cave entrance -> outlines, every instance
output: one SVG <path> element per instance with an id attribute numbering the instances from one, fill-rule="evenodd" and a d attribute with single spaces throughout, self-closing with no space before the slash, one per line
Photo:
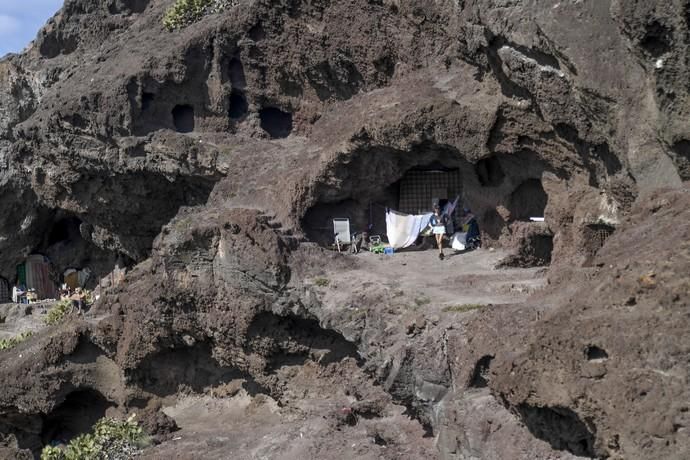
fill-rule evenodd
<path id="1" fill-rule="evenodd" d="M 229 110 L 228 114 L 231 120 L 241 120 L 247 114 L 248 110 L 248 105 L 245 97 L 242 93 L 238 91 L 233 89 L 230 96 L 229 105 Z"/>
<path id="2" fill-rule="evenodd" d="M 173 108 L 172 112 L 173 122 L 176 130 L 181 133 L 188 133 L 193 132 L 195 127 L 194 112 L 194 108 L 189 105 L 178 105 Z"/>
<path id="3" fill-rule="evenodd" d="M 543 217 L 547 203 L 548 197 L 542 185 L 541 180 L 532 178 L 524 181 L 514 190 L 509 199 L 508 208 L 511 215 L 511 220 L 529 221 L 531 217 Z"/>
<path id="4" fill-rule="evenodd" d="M 120 272 L 134 264 L 133 260 L 115 252 L 103 249 L 96 245 L 93 238 L 93 227 L 74 214 L 59 210 L 54 214 L 52 223 L 42 229 L 44 236 L 40 244 L 34 247 L 32 253 L 24 262 L 17 266 L 16 281 L 18 286 L 35 290 L 37 300 L 57 298 L 59 286 L 65 285 L 71 289 L 82 288 L 90 289 L 95 288 L 99 281 L 107 275 L 119 270 Z"/>
<path id="5" fill-rule="evenodd" d="M 440 158 L 442 155 L 432 151 L 432 155 L 416 157 L 388 158 L 386 154 L 381 154 L 371 162 L 367 163 L 353 160 L 346 166 L 369 167 L 366 171 L 343 170 L 338 172 L 347 183 L 348 195 L 338 200 L 331 198 L 318 202 L 307 211 L 302 221 L 302 226 L 308 239 L 323 246 L 331 246 L 334 242 L 333 218 L 348 218 L 350 223 L 350 233 L 365 233 L 386 237 L 386 209 L 389 208 L 403 213 L 416 215 L 432 212 L 433 205 L 438 203 L 442 207 L 462 194 L 462 170 L 457 161 L 450 158 Z M 463 206 L 457 205 L 453 217 L 458 216 Z M 413 160 L 424 161 L 421 165 L 412 163 Z"/>
<path id="6" fill-rule="evenodd" d="M 41 440 L 44 445 L 48 445 L 52 443 L 67 443 L 76 436 L 90 432 L 94 424 L 106 415 L 106 411 L 115 405 L 110 402 L 99 392 L 89 389 L 82 389 L 70 393 L 54 410 L 44 417 L 41 435 Z"/>
<path id="7" fill-rule="evenodd" d="M 289 136 L 293 128 L 293 118 L 291 113 L 286 112 L 274 107 L 267 107 L 260 111 L 260 127 L 269 134 L 272 139 L 285 138 Z"/>

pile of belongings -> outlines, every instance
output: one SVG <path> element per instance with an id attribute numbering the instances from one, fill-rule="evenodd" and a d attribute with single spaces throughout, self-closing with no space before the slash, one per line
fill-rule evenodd
<path id="1" fill-rule="evenodd" d="M 451 247 L 456 250 L 459 251 L 481 247 L 481 238 L 478 225 L 476 218 L 469 209 L 463 209 L 463 220 L 462 231 L 452 235 L 451 240 Z"/>

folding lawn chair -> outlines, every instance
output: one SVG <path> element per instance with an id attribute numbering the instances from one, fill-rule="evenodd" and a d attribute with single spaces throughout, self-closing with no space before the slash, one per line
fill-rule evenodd
<path id="1" fill-rule="evenodd" d="M 351 239 L 349 219 L 347 218 L 334 218 L 333 221 L 334 229 L 335 243 L 339 252 L 341 252 L 341 244 L 344 245 L 351 244 Z"/>

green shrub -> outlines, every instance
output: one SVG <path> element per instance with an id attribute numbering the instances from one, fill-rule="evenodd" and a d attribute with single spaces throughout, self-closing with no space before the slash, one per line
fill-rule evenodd
<path id="1" fill-rule="evenodd" d="M 485 307 L 487 305 L 479 304 L 462 304 L 460 305 L 452 305 L 444 307 L 443 310 L 445 312 L 450 312 L 461 313 L 466 312 Z"/>
<path id="2" fill-rule="evenodd" d="M 72 300 L 62 300 L 57 304 L 49 310 L 43 321 L 48 325 L 54 325 L 59 323 L 63 321 L 68 313 L 72 310 Z"/>
<path id="3" fill-rule="evenodd" d="M 20 334 L 14 337 L 8 339 L 4 339 L 0 340 L 0 350 L 10 349 L 14 347 L 20 343 L 24 341 L 33 335 L 33 333 L 29 331 Z"/>
<path id="4" fill-rule="evenodd" d="M 170 31 L 188 26 L 198 21 L 205 15 L 210 14 L 217 13 L 229 7 L 237 4 L 237 0 L 177 0 L 167 11 L 163 18 L 163 25 Z"/>
<path id="5" fill-rule="evenodd" d="M 133 458 L 139 450 L 148 444 L 148 439 L 143 430 L 134 420 L 134 414 L 124 422 L 109 418 L 103 418 L 94 425 L 93 433 L 81 435 L 75 438 L 63 449 L 58 447 L 47 446 L 42 450 L 41 460 L 103 460 L 117 458 Z"/>
<path id="6" fill-rule="evenodd" d="M 429 304 L 431 301 L 431 299 L 423 295 L 416 297 L 414 300 L 416 306 L 419 307 Z"/>
<path id="7" fill-rule="evenodd" d="M 326 287 L 330 284 L 330 280 L 327 278 L 317 278 L 314 280 L 314 284 L 319 287 Z"/>

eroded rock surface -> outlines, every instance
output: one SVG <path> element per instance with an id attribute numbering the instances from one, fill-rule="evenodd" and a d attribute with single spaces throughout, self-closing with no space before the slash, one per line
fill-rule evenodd
<path id="1" fill-rule="evenodd" d="M 117 266 L 131 268 L 123 282 L 106 290 L 88 315 L 42 331 L 10 351 L 0 351 L 0 456 L 35 455 L 47 442 L 87 430 L 72 420 L 137 412 L 161 444 L 144 453 L 151 458 L 197 451 L 216 459 L 233 452 L 237 458 L 328 458 L 335 450 L 344 458 L 474 459 L 527 458 L 686 458 L 688 454 L 688 279 L 690 135 L 688 91 L 689 2 L 624 1 L 240 1 L 183 29 L 167 32 L 160 21 L 173 0 L 68 0 L 25 52 L 0 60 L 0 275 L 11 280 L 17 263 L 33 251 L 48 254 L 59 267 L 91 264 L 97 279 Z M 330 218 L 348 214 L 357 232 L 371 224 L 381 232 L 382 214 L 371 205 L 397 206 L 399 183 L 411 169 L 434 166 L 460 171 L 462 200 L 477 214 L 486 250 L 451 258 L 443 270 L 427 263 L 423 253 L 380 259 L 337 257 L 307 241 L 328 242 Z M 395 283 L 425 269 L 412 292 Z M 235 425 L 230 436 L 207 421 L 219 417 Z M 551 266 L 491 271 L 501 253 L 508 267 Z M 179 428 L 181 452 L 170 434 Z M 433 284 L 441 278 L 456 290 Z"/>

